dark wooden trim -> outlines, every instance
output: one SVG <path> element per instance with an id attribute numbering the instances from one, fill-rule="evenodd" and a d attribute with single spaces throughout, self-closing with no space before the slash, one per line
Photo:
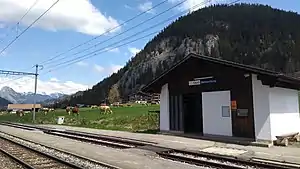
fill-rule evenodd
<path id="1" fill-rule="evenodd" d="M 300 89 L 300 79 L 288 76 L 281 73 L 276 72 L 264 69 L 257 67 L 251 66 L 225 60 L 206 56 L 203 56 L 191 53 L 169 69 L 164 72 L 158 77 L 152 81 L 140 90 L 147 92 L 159 92 L 160 89 L 162 85 L 168 81 L 168 80 L 167 76 L 176 69 L 187 61 L 191 59 L 196 59 L 201 60 L 212 63 L 221 65 L 223 66 L 235 68 L 249 73 L 254 73 L 267 78 L 271 78 L 276 81 L 281 82 L 281 86 L 285 88 L 289 88 L 294 87 L 292 88 Z M 270 83 L 271 86 L 275 84 L 273 81 L 272 83 Z"/>
<path id="2" fill-rule="evenodd" d="M 250 74 L 249 79 L 250 77 L 250 87 L 251 85 L 250 92 L 251 90 L 250 95 L 251 99 L 251 103 L 249 103 L 251 109 L 252 115 L 252 126 L 253 124 L 252 129 L 252 136 L 251 138 L 255 140 L 256 139 L 255 124 L 255 118 L 254 103 L 254 98 L 253 91 L 254 93 L 253 88 L 253 74 Z"/>

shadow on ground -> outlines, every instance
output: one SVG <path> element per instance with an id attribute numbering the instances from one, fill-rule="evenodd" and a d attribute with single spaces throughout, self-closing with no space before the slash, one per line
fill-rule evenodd
<path id="1" fill-rule="evenodd" d="M 141 130 L 133 132 L 135 133 L 140 133 L 153 134 L 158 134 L 159 132 L 159 130 L 157 129 L 149 129 L 145 130 Z"/>

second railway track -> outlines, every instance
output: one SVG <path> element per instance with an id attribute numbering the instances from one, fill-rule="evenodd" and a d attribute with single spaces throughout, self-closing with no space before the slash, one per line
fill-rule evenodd
<path id="1" fill-rule="evenodd" d="M 142 147 L 148 145 L 153 145 L 157 143 L 151 143 L 137 140 L 120 138 L 116 137 L 108 136 L 104 135 L 87 133 L 83 132 L 78 132 L 67 130 L 58 130 L 51 128 L 47 128 L 35 126 L 21 124 L 17 124 L 6 122 L 2 122 L 3 125 L 19 128 L 27 130 L 40 130 L 43 132 L 47 134 L 59 136 L 81 141 L 83 142 L 87 142 L 91 143 L 108 147 L 123 149 L 129 148 Z"/>
<path id="2" fill-rule="evenodd" d="M 86 142 L 92 142 L 92 143 L 111 147 L 116 148 L 137 148 L 142 149 L 149 150 L 154 152 L 162 158 L 181 162 L 193 164 L 199 166 L 205 166 L 218 168 L 239 169 L 271 169 L 275 168 L 282 169 L 300 169 L 299 165 L 269 161 L 258 161 L 254 159 L 245 160 L 226 156 L 208 153 L 198 152 L 194 152 L 168 148 L 159 146 L 154 143 L 149 143 L 137 140 L 129 140 L 124 138 L 120 138 L 112 136 L 108 136 L 95 134 L 68 130 L 56 130 L 52 128 L 46 128 L 28 125 L 8 123 L 4 124 L 12 127 L 16 127 L 28 130 L 40 130 L 45 133 L 58 136 L 65 137 Z"/>
<path id="3" fill-rule="evenodd" d="M 36 143 L 14 136 L 1 132 L 0 133 L 0 150 L 1 152 L 26 168 L 33 169 L 45 169 L 49 168 L 54 169 L 52 168 L 59 169 L 121 169 L 118 167 L 112 166 L 108 164 L 103 163 L 82 157 L 66 152 L 64 152 Z"/>
<path id="4" fill-rule="evenodd" d="M 34 169 L 45 169 L 49 168 L 64 169 L 72 169 L 74 168 L 78 169 L 82 168 L 74 165 L 75 164 L 68 163 L 57 158 L 53 156 L 40 152 L 17 143 L 5 138 L 0 138 L 0 142 L 1 146 L 0 148 L 1 152 L 5 154 L 27 168 Z"/>

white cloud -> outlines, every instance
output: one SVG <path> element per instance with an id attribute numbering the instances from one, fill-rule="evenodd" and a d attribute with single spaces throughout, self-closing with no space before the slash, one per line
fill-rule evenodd
<path id="1" fill-rule="evenodd" d="M 139 52 L 142 50 L 134 47 L 129 47 L 128 49 L 132 56 L 134 56 Z"/>
<path id="2" fill-rule="evenodd" d="M 72 94 L 78 91 L 87 90 L 90 86 L 73 82 L 71 81 L 64 81 L 66 82 L 60 81 L 54 81 L 52 80 L 57 78 L 52 78 L 48 81 L 46 81 L 38 80 L 37 85 L 38 83 L 37 89 L 37 93 L 43 93 L 43 92 L 47 94 L 56 93 Z M 3 86 L 8 86 L 12 88 L 17 92 L 34 92 L 34 78 L 30 77 L 24 77 L 20 79 L 16 80 L 11 80 L 16 78 L 12 78 L 4 77 L 0 77 L 0 88 L 5 87 Z"/>
<path id="3" fill-rule="evenodd" d="M 124 7 L 131 10 L 134 9 L 132 7 L 126 4 L 125 3 Z"/>
<path id="4" fill-rule="evenodd" d="M 53 82 L 58 82 L 59 80 L 58 79 L 53 77 L 54 78 L 50 78 L 50 81 Z"/>
<path id="5" fill-rule="evenodd" d="M 122 67 L 123 69 L 123 65 L 116 65 L 114 64 L 110 66 L 109 70 L 110 70 L 109 74 L 117 73 L 119 69 L 120 70 Z"/>
<path id="6" fill-rule="evenodd" d="M 88 63 L 81 61 L 80 61 L 76 63 L 76 65 L 81 66 L 88 66 Z"/>
<path id="7" fill-rule="evenodd" d="M 111 47 L 113 48 L 107 48 L 104 50 L 110 52 L 119 53 L 120 52 L 119 48 L 115 48 Z"/>
<path id="8" fill-rule="evenodd" d="M 105 69 L 101 66 L 96 64 L 94 64 L 94 67 L 95 71 L 102 73 L 104 70 Z"/>
<path id="9" fill-rule="evenodd" d="M 143 12 L 145 12 L 146 10 L 147 12 L 148 13 L 154 14 L 155 12 L 155 10 L 150 8 L 152 8 L 153 7 L 152 2 L 148 1 L 147 2 L 140 4 L 139 3 L 138 9 Z M 148 11 L 147 10 L 149 10 L 150 11 Z M 150 10 L 149 9 L 150 9 L 152 9 Z"/>
<path id="10" fill-rule="evenodd" d="M 115 27 L 119 25 L 118 21 L 110 16 L 106 16 L 99 11 L 95 6 L 93 6 L 90 0 L 61 0 L 45 15 L 37 22 L 34 26 L 48 30 L 54 31 L 61 30 L 70 30 L 80 32 L 85 34 L 94 35 L 98 35 L 103 33 L 110 29 Z M 0 22 L 9 23 L 15 24 L 21 17 L 30 7 L 36 0 L 0 0 Z M 42 0 L 37 3 L 22 21 L 21 24 L 26 25 L 26 26 L 30 24 L 52 5 L 56 0 Z M 119 29 L 114 29 L 115 32 Z"/>
<path id="11" fill-rule="evenodd" d="M 178 10 L 182 11 L 190 9 L 190 11 L 195 11 L 206 6 L 208 6 L 214 4 L 228 2 L 228 0 L 188 0 L 186 1 L 181 5 L 177 8 Z M 169 0 L 170 3 L 175 4 L 179 3 L 182 1 L 180 0 Z"/>

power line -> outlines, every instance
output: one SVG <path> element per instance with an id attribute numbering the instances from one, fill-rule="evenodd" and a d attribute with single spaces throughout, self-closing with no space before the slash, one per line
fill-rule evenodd
<path id="1" fill-rule="evenodd" d="M 67 50 L 66 51 L 54 56 L 54 57 L 51 58 L 42 62 L 41 64 L 44 64 L 48 62 L 69 52 L 74 50 L 75 49 L 84 45 L 99 38 L 100 37 L 116 29 L 133 20 L 150 11 L 167 2 L 169 1 L 167 0 L 165 0 L 161 2 L 151 8 L 147 9 L 149 10 L 144 11 L 133 17 L 127 20 L 121 24 L 108 30 L 101 34 L 93 38 L 82 43 L 71 48 Z"/>
<path id="2" fill-rule="evenodd" d="M 157 24 L 150 27 L 146 28 L 143 30 L 130 36 L 118 41 L 114 43 L 89 53 L 82 56 L 77 57 L 73 59 L 60 63 L 53 67 L 52 69 L 61 65 L 68 63 L 67 65 L 64 65 L 64 67 L 75 63 L 82 60 L 95 56 L 108 51 L 111 50 L 110 47 L 121 42 L 125 40 L 127 40 L 135 36 L 151 29 L 169 21 L 176 17 L 180 16 L 185 13 L 190 11 L 190 9 L 187 9 L 187 10 L 180 12 L 180 13 L 173 16 Z M 142 38 L 136 38 L 138 39 L 132 40 L 134 41 L 127 42 L 118 46 L 112 47 L 115 48 L 120 47 L 136 41 Z M 203 5 L 209 2 L 211 2 L 211 0 L 210 0 L 206 2 L 203 2 L 199 4 L 193 6 L 192 9 L 197 7 L 201 5 Z M 146 35 L 146 37 L 151 35 L 155 33 L 151 33 L 150 35 Z M 102 52 L 98 53 L 95 53 L 99 51 L 100 51 Z M 155 32 L 156 33 L 160 31 Z M 100 50 L 105 50 L 103 51 Z M 141 37 L 143 38 L 145 37 Z M 89 56 L 90 55 L 92 56 Z"/>
<path id="3" fill-rule="evenodd" d="M 91 57 L 95 56 L 108 51 L 112 49 L 102 51 L 99 53 L 95 53 L 95 52 L 99 51 L 99 49 L 95 51 L 80 57 L 78 57 L 74 59 L 61 63 L 55 66 L 56 67 L 63 64 L 64 63 L 68 63 L 68 64 L 61 66 L 58 68 L 63 68 L 67 66 L 71 65 L 78 62 L 79 61 L 84 60 Z M 147 35 L 140 38 L 138 38 L 129 42 L 127 42 L 118 46 L 113 47 L 113 48 L 117 48 L 128 44 L 138 40 L 146 37 L 158 32 L 158 31 Z M 196 8 L 201 5 L 203 5 L 209 2 L 211 2 L 211 0 L 208 0 L 210 1 L 200 3 L 200 4 L 195 5 L 191 8 L 188 9 L 184 11 L 184 13 L 189 12 L 191 9 Z M 226 4 L 229 5 L 239 2 L 241 0 L 236 0 L 234 1 Z M 89 55 L 92 54 L 94 55 L 91 56 L 87 56 Z M 106 46 L 104 49 L 109 47 Z M 142 31 L 138 33 L 144 32 Z M 135 35 L 138 34 L 137 32 Z M 50 72 L 53 70 L 48 71 Z M 58 69 L 57 67 L 56 71 Z M 128 38 L 130 38 L 129 36 Z M 122 39 L 121 41 L 123 41 Z M 117 43 L 119 43 L 118 41 Z M 94 52 L 95 54 L 93 54 Z M 148 29 L 149 31 L 149 28 Z M 78 59 L 80 60 L 77 60 Z"/>
<path id="4" fill-rule="evenodd" d="M 136 28 L 150 21 L 167 12 L 177 7 L 187 1 L 188 0 L 184 0 L 171 7 L 152 17 L 134 26 L 129 28 L 122 32 L 106 40 L 100 42 L 92 46 L 75 53 L 72 55 L 74 56 L 89 50 L 90 49 L 100 45 L 101 44 L 102 44 L 119 36 Z M 60 58 L 60 61 L 67 58 L 68 56 L 68 55 L 62 58 Z M 210 2 L 211 2 L 211 0 L 207 0 Z M 48 64 L 50 63 L 46 63 L 44 65 Z M 201 2 L 204 3 L 206 2 Z"/>
<path id="5" fill-rule="evenodd" d="M 99 53 L 97 53 L 91 56 L 89 56 L 86 58 L 78 58 L 81 59 L 76 61 L 74 58 L 73 62 L 71 62 L 65 65 L 60 66 L 61 64 L 59 65 L 57 65 L 54 67 L 61 66 L 55 69 L 57 70 L 61 68 L 65 68 L 65 67 L 73 64 L 78 62 L 79 61 L 84 60 L 91 57 L 98 55 L 107 51 L 111 50 L 110 48 L 109 50 L 105 50 Z M 157 31 L 153 32 L 144 36 L 133 40 L 120 45 L 113 48 L 116 48 L 127 45 L 128 44 L 132 43 L 139 40 L 152 35 L 157 33 L 160 31 Z M 54 70 L 51 70 L 46 73 L 49 73 L 53 71 Z M 45 72 L 43 75 L 46 74 Z"/>
<path id="6" fill-rule="evenodd" d="M 61 0 L 58 0 L 55 2 L 44 12 L 35 20 L 25 29 L 18 35 L 4 48 L 0 51 L 0 55 L 1 54 L 10 46 L 21 36 L 31 27 L 41 18 L 53 7 Z"/>
<path id="7" fill-rule="evenodd" d="M 89 53 L 82 56 L 77 57 L 73 59 L 68 60 L 60 63 L 55 66 L 55 67 L 78 59 L 83 58 L 86 56 L 91 55 L 99 51 L 103 50 L 107 51 L 111 50 L 111 46 L 115 45 L 121 42 L 132 38 L 133 37 L 134 37 L 140 34 L 152 29 L 165 23 L 172 20 L 173 19 L 178 17 L 179 16 L 180 16 L 186 12 L 184 11 L 182 12 L 180 12 L 180 13 L 168 18 L 168 19 L 165 20 L 156 24 L 146 28 L 134 34 L 124 38 L 118 41 L 101 48 L 93 51 Z M 200 6 L 198 5 L 203 5 L 202 3 L 204 3 L 203 1 L 201 4 L 197 5 Z M 105 50 L 106 49 L 108 50 Z"/>
<path id="8" fill-rule="evenodd" d="M 35 1 L 26 12 L 17 23 L 17 24 L 21 22 L 24 18 L 32 9 L 38 2 L 40 0 L 35 0 Z"/>
<path id="9" fill-rule="evenodd" d="M 19 24 L 24 18 L 32 9 L 37 3 L 39 0 L 36 0 L 25 13 L 19 20 L 15 25 L 15 29 L 16 27 L 17 28 Z M 8 32 L 0 42 L 1 44 L 5 38 L 6 37 L 10 34 Z M 12 31 L 14 28 L 13 26 L 11 29 Z"/>

